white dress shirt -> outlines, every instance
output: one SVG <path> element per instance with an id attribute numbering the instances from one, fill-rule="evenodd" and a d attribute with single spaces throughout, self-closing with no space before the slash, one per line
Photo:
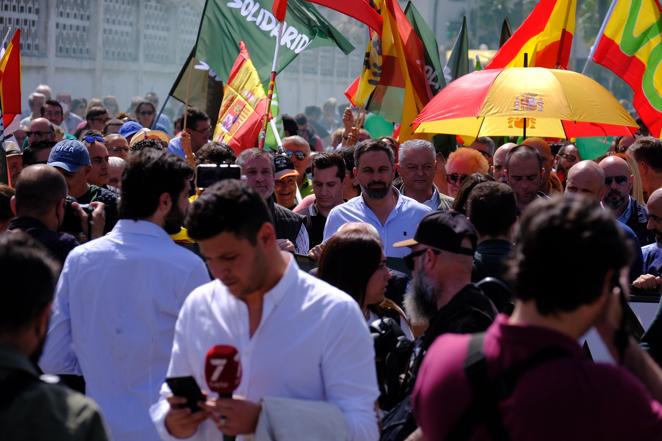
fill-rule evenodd
<path id="1" fill-rule="evenodd" d="M 355 197 L 344 203 L 333 208 L 328 215 L 324 231 L 323 240 L 327 241 L 344 224 L 350 222 L 364 222 L 373 225 L 379 233 L 384 247 L 385 256 L 390 257 L 402 258 L 411 252 L 408 247 L 398 248 L 392 247 L 395 242 L 413 238 L 421 219 L 428 213 L 432 211 L 429 207 L 401 194 L 397 189 L 393 188 L 397 198 L 396 204 L 383 225 L 375 213 L 368 207 L 362 195 Z"/>
<path id="2" fill-rule="evenodd" d="M 373 441 L 379 437 L 374 405 L 379 393 L 376 379 L 373 342 L 364 319 L 355 300 L 336 288 L 300 270 L 292 257 L 288 256 L 289 261 L 287 269 L 280 281 L 264 296 L 261 321 L 253 336 L 249 335 L 249 316 L 246 304 L 232 295 L 220 281 L 215 280 L 195 290 L 185 302 L 177 322 L 168 376 L 193 376 L 203 390 L 207 390 L 204 368 L 205 356 L 210 347 L 220 344 L 234 345 L 239 351 L 242 370 L 241 382 L 235 394 L 255 402 L 267 396 L 329 402 L 338 407 L 343 414 L 350 441 Z M 152 418 L 164 440 L 174 440 L 165 429 L 164 420 L 169 407 L 164 397 L 171 393 L 164 384 L 161 400 L 152 407 Z M 204 421 L 192 439 L 200 441 L 218 441 L 222 437 L 212 421 Z"/>
<path id="3" fill-rule="evenodd" d="M 158 391 L 165 377 L 171 350 L 175 324 L 181 305 L 192 290 L 210 280 L 204 262 L 193 253 L 175 244 L 161 227 L 149 221 L 120 220 L 108 235 L 75 248 L 66 259 L 58 284 L 47 341 L 40 365 L 45 372 L 56 374 L 82 374 L 86 382 L 86 393 L 99 404 L 113 439 L 124 441 L 149 441 L 160 439 L 149 417 L 149 407 L 159 396 Z"/>

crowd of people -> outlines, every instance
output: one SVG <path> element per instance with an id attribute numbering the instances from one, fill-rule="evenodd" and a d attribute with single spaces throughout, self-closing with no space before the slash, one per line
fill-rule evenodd
<path id="1" fill-rule="evenodd" d="M 332 99 L 293 117 L 283 116 L 282 148 L 272 151 L 246 146 L 241 152 L 211 140 L 213 123 L 207 114 L 189 106 L 179 118 L 158 114 L 158 97 L 152 93 L 135 100 L 127 113 L 110 97 L 85 102 L 41 84 L 29 97 L 30 113 L 4 145 L 9 182 L 0 186 L 0 271 L 4 304 L 0 314 L 0 440 L 68 439 L 137 441 L 186 439 L 199 440 L 403 440 L 658 439 L 662 433 L 662 314 L 641 335 L 631 335 L 626 324 L 628 291 L 659 293 L 662 283 L 662 141 L 642 133 L 617 139 L 603 157 L 586 159 L 571 140 L 480 138 L 447 152 L 423 138 L 400 143 L 392 136 L 372 136 L 350 108 L 342 108 Z M 595 327 L 614 362 L 595 363 L 582 336 Z M 209 361 L 217 345 L 235 348 L 236 357 Z M 167 380 L 189 377 L 192 390 L 176 391 Z M 241 365 L 229 380 L 226 365 Z"/>

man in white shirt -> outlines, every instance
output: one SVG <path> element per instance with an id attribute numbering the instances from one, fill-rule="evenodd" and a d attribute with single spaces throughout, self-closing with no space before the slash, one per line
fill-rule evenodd
<path id="1" fill-rule="evenodd" d="M 222 435 L 240 435 L 239 441 L 255 431 L 262 412 L 261 399 L 275 397 L 328 403 L 340 409 L 349 441 L 370 441 L 379 438 L 374 405 L 379 393 L 376 381 L 373 343 L 357 303 L 348 295 L 300 270 L 291 254 L 279 250 L 273 224 L 266 203 L 254 189 L 237 180 L 226 180 L 209 187 L 192 206 L 186 222 L 189 234 L 199 245 L 216 280 L 198 288 L 187 298 L 177 322 L 168 377 L 193 376 L 202 388 L 206 389 L 205 356 L 209 348 L 220 343 L 237 347 L 242 367 L 241 382 L 232 399 L 217 398 L 211 393 L 202 411 L 192 412 L 184 406 L 186 398 L 171 396 L 169 388 L 162 386 L 162 399 L 151 408 L 152 417 L 163 440 L 188 439 L 218 441 Z M 310 423 L 304 411 L 295 416 Z M 317 433 L 310 433 L 309 439 L 316 439 Z"/>
<path id="2" fill-rule="evenodd" d="M 159 439 L 148 412 L 150 404 L 158 399 L 158 390 L 165 376 L 177 317 L 184 300 L 193 289 L 210 280 L 202 259 L 173 242 L 168 235 L 179 231 L 188 207 L 188 183 L 193 171 L 181 158 L 151 149 L 147 149 L 129 159 L 122 182 L 122 202 L 120 210 L 120 220 L 109 234 L 73 250 L 67 258 L 58 284 L 46 347 L 40 365 L 46 373 L 83 375 L 86 382 L 86 393 L 100 405 L 113 439 L 128 441 L 150 441 Z"/>
<path id="3" fill-rule="evenodd" d="M 333 208 L 329 214 L 324 231 L 324 241 L 328 240 L 338 229 L 342 225 L 348 222 L 365 222 L 374 226 L 378 231 L 382 241 L 385 245 L 385 254 L 389 257 L 403 257 L 407 254 L 405 250 L 393 247 L 393 243 L 403 240 L 411 239 L 414 235 L 420 221 L 431 209 L 413 199 L 403 195 L 392 185 L 394 177 L 394 158 L 392 150 L 381 140 L 367 140 L 357 144 L 355 151 L 355 174 L 361 188 L 361 194 L 345 203 Z"/>

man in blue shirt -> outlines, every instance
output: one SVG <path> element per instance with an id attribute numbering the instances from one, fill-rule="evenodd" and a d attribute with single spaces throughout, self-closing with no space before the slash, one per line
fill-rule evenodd
<path id="1" fill-rule="evenodd" d="M 380 140 L 367 140 L 357 144 L 354 155 L 355 159 L 355 174 L 361 188 L 361 194 L 347 202 L 333 208 L 329 214 L 324 231 L 324 241 L 328 240 L 343 224 L 350 222 L 365 222 L 374 226 L 378 231 L 382 241 L 385 245 L 385 254 L 389 257 L 403 257 L 408 253 L 406 249 L 393 247 L 395 242 L 413 238 L 420 221 L 432 209 L 414 200 L 403 195 L 392 185 L 395 171 L 393 152 L 387 144 Z"/>

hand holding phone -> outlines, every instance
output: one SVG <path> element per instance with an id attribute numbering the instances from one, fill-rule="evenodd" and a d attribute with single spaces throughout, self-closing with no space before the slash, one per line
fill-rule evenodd
<path id="1" fill-rule="evenodd" d="M 176 397 L 186 398 L 186 405 L 193 413 L 201 410 L 197 403 L 206 401 L 206 397 L 201 390 L 195 380 L 192 376 L 185 376 L 181 377 L 171 377 L 166 379 L 166 383 Z"/>

